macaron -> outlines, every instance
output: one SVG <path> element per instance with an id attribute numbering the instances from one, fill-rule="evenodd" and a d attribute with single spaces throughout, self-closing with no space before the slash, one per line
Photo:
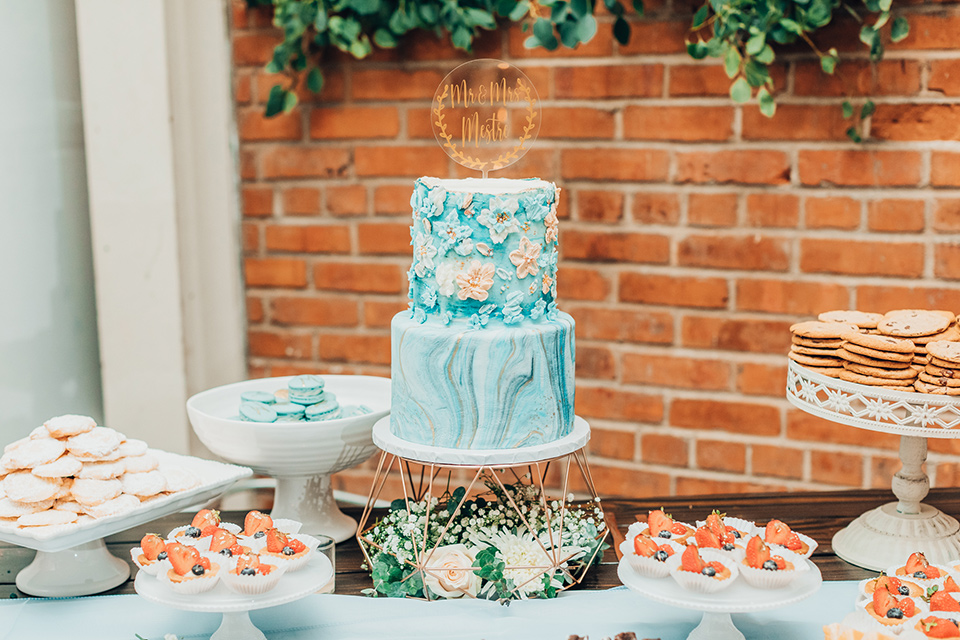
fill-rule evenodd
<path id="1" fill-rule="evenodd" d="M 326 392 L 321 402 L 306 407 L 305 416 L 307 421 L 322 421 L 336 419 L 341 417 L 341 409 L 334 393 Z"/>
<path id="2" fill-rule="evenodd" d="M 272 406 L 277 416 L 277 420 L 281 422 L 298 421 L 304 417 L 304 408 L 302 405 L 290 403 L 278 403 Z"/>
<path id="3" fill-rule="evenodd" d="M 301 375 L 293 378 L 288 382 L 289 402 L 304 405 L 310 405 L 315 404 L 322 400 L 324 395 L 324 381 L 321 377 L 312 375 Z"/>
<path id="4" fill-rule="evenodd" d="M 268 405 L 272 405 L 276 402 L 276 398 L 273 393 L 262 391 L 249 391 L 241 394 L 241 402 L 256 402 Z"/>
<path id="5" fill-rule="evenodd" d="M 278 415 L 276 411 L 266 404 L 255 402 L 242 402 L 239 408 L 240 420 L 245 421 L 263 423 L 271 423 L 277 421 Z"/>

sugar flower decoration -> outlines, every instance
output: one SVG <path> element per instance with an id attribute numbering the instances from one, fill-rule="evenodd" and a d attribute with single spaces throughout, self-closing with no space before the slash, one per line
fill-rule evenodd
<path id="1" fill-rule="evenodd" d="M 548 215 L 543 219 L 546 226 L 545 239 L 546 242 L 551 243 L 558 241 L 558 219 L 556 213 L 557 206 L 555 201 Z"/>
<path id="2" fill-rule="evenodd" d="M 488 290 L 492 287 L 495 268 L 494 263 L 481 264 L 480 260 L 472 260 L 466 272 L 457 273 L 456 278 L 459 287 L 458 296 L 461 301 L 470 298 L 480 301 L 486 300 L 488 296 Z"/>
<path id="3" fill-rule="evenodd" d="M 548 273 L 544 273 L 542 277 L 542 290 L 543 294 L 548 294 L 550 291 L 553 284 L 553 280 Z"/>
<path id="4" fill-rule="evenodd" d="M 518 222 L 515 216 L 518 209 L 518 203 L 516 198 L 503 198 L 493 197 L 477 218 L 478 223 L 488 227 L 492 241 L 496 244 L 501 244 L 511 232 L 519 231 Z"/>
<path id="5" fill-rule="evenodd" d="M 437 247 L 433 245 L 433 238 L 422 234 L 417 234 L 414 243 L 414 254 L 415 262 L 414 269 L 417 275 L 421 277 L 425 276 L 427 272 L 433 270 L 435 266 L 433 259 L 437 255 L 438 251 Z"/>
<path id="6" fill-rule="evenodd" d="M 529 275 L 534 275 L 539 271 L 539 266 L 537 262 L 540 255 L 541 248 L 539 244 L 532 243 L 526 236 L 521 238 L 518 249 L 510 253 L 509 256 L 511 263 L 517 267 L 517 278 L 522 279 Z"/>
<path id="7" fill-rule="evenodd" d="M 455 292 L 457 269 L 454 263 L 448 262 L 443 262 L 436 268 L 435 277 L 439 294 L 445 296 L 452 296 Z"/>
<path id="8" fill-rule="evenodd" d="M 466 241 L 470 243 L 470 249 L 472 252 L 472 242 L 470 242 L 470 237 L 472 233 L 472 229 L 468 226 L 460 224 L 459 218 L 455 212 L 451 212 L 441 220 L 437 220 L 434 224 L 434 227 L 440 242 L 439 251 L 444 255 L 451 247 L 457 247 L 457 252 L 465 255 L 458 246 Z"/>

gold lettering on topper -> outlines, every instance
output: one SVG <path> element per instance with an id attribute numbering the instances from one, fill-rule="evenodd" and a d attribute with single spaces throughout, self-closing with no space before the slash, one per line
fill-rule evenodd
<path id="1" fill-rule="evenodd" d="M 506 138 L 506 128 L 496 116 L 492 116 L 481 124 L 479 112 L 474 112 L 471 116 L 462 118 L 462 128 L 461 135 L 462 145 L 465 147 L 472 142 L 474 147 L 479 148 L 482 143 L 503 142 Z"/>

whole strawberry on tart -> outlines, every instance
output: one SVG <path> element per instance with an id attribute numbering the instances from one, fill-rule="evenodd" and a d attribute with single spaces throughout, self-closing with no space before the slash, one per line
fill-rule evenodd
<path id="1" fill-rule="evenodd" d="M 931 564 L 922 552 L 914 552 L 909 557 L 904 565 L 893 567 L 887 570 L 886 574 L 901 577 L 907 577 L 916 582 L 922 587 L 926 588 L 932 586 L 945 578 L 949 576 L 949 568 Z"/>
<path id="2" fill-rule="evenodd" d="M 695 533 L 695 529 L 689 525 L 675 520 L 669 515 L 664 513 L 662 509 L 658 509 L 649 512 L 647 520 L 647 524 L 646 535 L 651 537 L 674 541 L 683 544 Z"/>
<path id="3" fill-rule="evenodd" d="M 135 565 L 142 570 L 151 575 L 155 575 L 159 569 L 161 561 L 167 559 L 166 548 L 167 542 L 157 534 L 148 533 L 141 540 L 140 546 L 131 548 L 131 556 Z"/>
<path id="4" fill-rule="evenodd" d="M 748 539 L 744 557 L 739 568 L 746 581 L 754 587 L 765 589 L 773 589 L 785 587 L 791 583 L 803 572 L 810 569 L 804 557 L 787 550 L 780 550 L 774 555 L 764 542 L 758 534 Z"/>
<path id="5" fill-rule="evenodd" d="M 764 531 L 764 541 L 766 544 L 785 548 L 806 558 L 810 557 L 813 553 L 817 546 L 816 541 L 805 535 L 792 530 L 788 525 L 778 519 L 773 519 L 768 522 Z"/>
<path id="6" fill-rule="evenodd" d="M 725 525 L 720 514 L 714 510 L 704 524 L 695 529 L 694 540 L 696 545 L 701 549 L 712 548 L 726 553 L 737 560 L 743 556 L 742 534 L 732 526 Z"/>
<path id="7" fill-rule="evenodd" d="M 316 543 L 310 546 L 304 540 L 314 541 L 308 536 L 295 537 L 287 535 L 274 527 L 265 531 L 265 545 L 259 552 L 262 557 L 269 558 L 277 561 L 289 572 L 296 571 L 305 565 L 309 559 L 312 549 L 316 547 Z"/>
<path id="8" fill-rule="evenodd" d="M 688 545 L 680 555 L 679 560 L 675 555 L 670 561 L 670 574 L 682 588 L 702 593 L 714 593 L 730 586 L 735 580 L 739 573 L 735 563 L 727 557 L 712 549 L 699 550 L 695 545 Z"/>
<path id="9" fill-rule="evenodd" d="M 219 564 L 204 556 L 194 547 L 176 542 L 166 545 L 167 558 L 164 563 L 170 567 L 165 571 L 161 570 L 157 576 L 168 582 L 175 591 L 185 594 L 196 594 L 212 589 L 216 584 L 219 578 Z"/>
<path id="10" fill-rule="evenodd" d="M 872 598 L 864 602 L 861 609 L 882 626 L 890 628 L 898 628 L 903 626 L 906 621 L 919 613 L 919 609 L 914 599 L 908 596 L 897 598 L 886 587 L 878 587 L 874 592 Z"/>
<path id="11" fill-rule="evenodd" d="M 219 528 L 221 524 L 220 512 L 215 510 L 207 509 L 202 509 L 196 513 L 190 524 L 186 526 L 178 527 L 169 533 L 168 538 L 173 539 L 184 544 L 194 544 L 197 540 L 212 535 L 213 531 Z"/>
<path id="12" fill-rule="evenodd" d="M 931 612 L 951 612 L 955 614 L 960 613 L 960 604 L 954 596 L 945 591 L 938 590 L 932 594 L 929 600 L 929 607 Z"/>
<path id="13" fill-rule="evenodd" d="M 960 638 L 960 627 L 956 618 L 947 618 L 930 615 L 919 619 L 913 628 L 927 638 L 950 639 Z"/>

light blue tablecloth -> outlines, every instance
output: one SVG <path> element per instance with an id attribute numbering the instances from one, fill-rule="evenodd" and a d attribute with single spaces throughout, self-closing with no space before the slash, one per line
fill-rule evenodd
<path id="1" fill-rule="evenodd" d="M 598 640 L 631 630 L 640 638 L 683 639 L 698 624 L 701 614 L 651 602 L 623 588 L 606 591 L 585 591 L 563 594 L 557 599 L 516 602 L 508 607 L 485 601 L 461 601 L 427 602 L 339 595 L 313 595 L 295 603 L 251 613 L 251 619 L 272 640 L 566 640 L 572 633 Z M 170 632 L 190 640 L 207 639 L 220 624 L 220 615 L 177 611 L 130 595 L 51 600 L 35 599 L 13 600 L 0 603 L 0 637 L 4 640 L 135 640 L 135 634 L 155 640 Z M 733 621 L 749 640 L 817 640 L 822 638 L 822 625 L 841 621 L 853 608 L 857 593 L 856 582 L 826 582 L 817 594 L 800 603 L 763 613 L 733 615 Z"/>

